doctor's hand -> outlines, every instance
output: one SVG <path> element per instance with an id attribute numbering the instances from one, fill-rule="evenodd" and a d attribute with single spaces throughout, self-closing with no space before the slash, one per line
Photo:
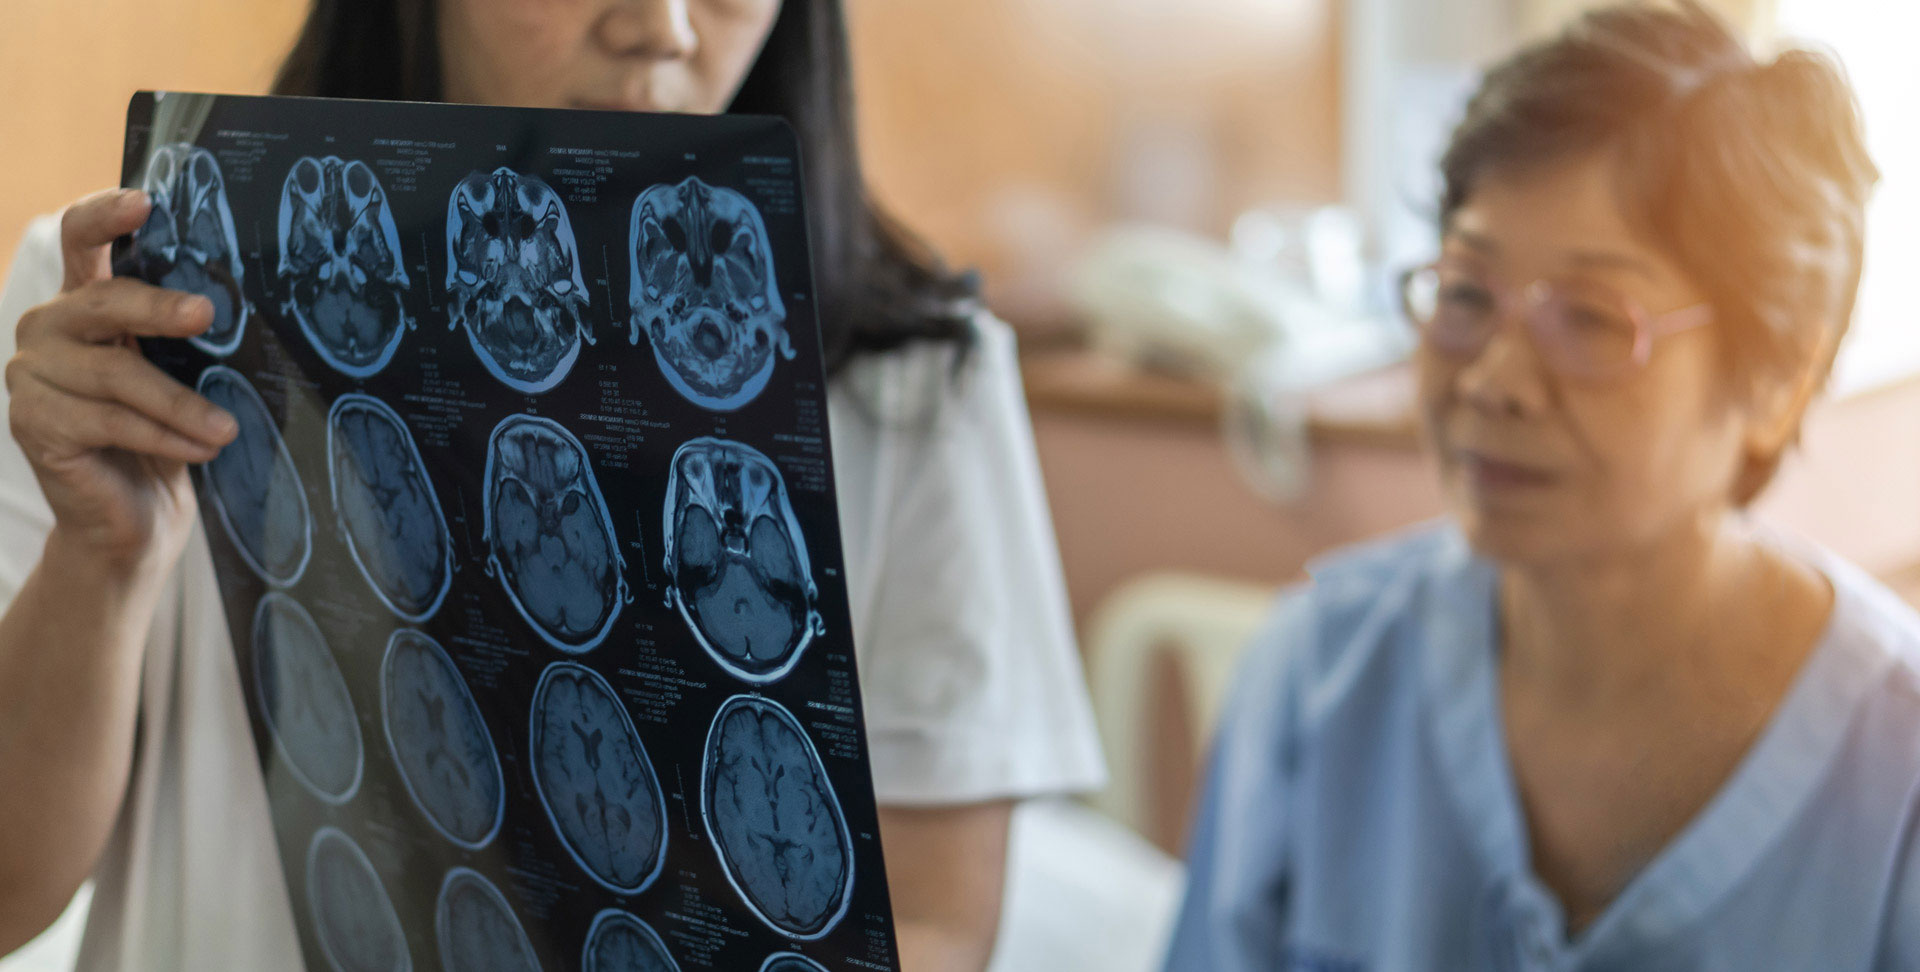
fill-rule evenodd
<path id="1" fill-rule="evenodd" d="M 235 419 L 143 358 L 135 344 L 138 337 L 188 337 L 205 331 L 212 322 L 213 308 L 205 298 L 109 275 L 108 244 L 142 226 L 151 202 L 137 190 L 113 190 L 87 197 L 67 208 L 60 226 L 65 277 L 60 295 L 22 314 L 16 332 L 16 350 L 4 369 L 10 430 L 29 461 L 55 517 L 50 542 L 126 578 L 144 571 L 162 576 L 184 546 L 196 506 L 185 464 L 208 461 L 238 433 Z"/>

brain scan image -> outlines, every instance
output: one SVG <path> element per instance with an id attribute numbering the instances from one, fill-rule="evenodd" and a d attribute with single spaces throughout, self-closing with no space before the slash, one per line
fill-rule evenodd
<path id="1" fill-rule="evenodd" d="M 823 966 L 799 954 L 787 952 L 771 955 L 760 968 L 760 972 L 828 972 Z"/>
<path id="2" fill-rule="evenodd" d="M 767 384 L 777 357 L 791 359 L 794 353 L 784 327 L 785 310 L 779 294 L 768 236 L 759 210 L 741 193 L 690 177 L 674 185 L 658 184 L 644 191 L 633 204 L 629 233 L 630 297 L 630 341 L 637 343 L 644 330 L 665 378 L 688 400 L 711 411 L 732 411 L 752 401 Z"/>
<path id="3" fill-rule="evenodd" d="M 442 647 L 427 635 L 413 629 L 400 629 L 390 637 L 381 668 L 381 699 L 383 723 L 388 745 L 408 793 L 433 827 L 451 842 L 475 851 L 491 841 L 501 826 L 505 805 L 505 786 L 499 758 L 487 726 L 464 677 Z"/>
<path id="4" fill-rule="evenodd" d="M 312 520 L 304 487 L 264 400 L 238 372 L 220 365 L 204 370 L 196 386 L 201 394 L 233 415 L 239 428 L 235 439 L 201 469 L 217 513 L 248 565 L 268 583 L 291 586 L 303 573 L 311 553 Z"/>
<path id="5" fill-rule="evenodd" d="M 702 812 L 708 834 L 731 883 L 756 915 L 781 933 L 802 940 L 824 936 L 843 918 L 850 900 L 854 865 L 852 842 L 843 813 L 816 749 L 794 716 L 774 702 L 757 696 L 737 695 L 722 705 L 710 726 L 702 772 Z"/>
<path id="6" fill-rule="evenodd" d="M 745 445 L 711 437 L 692 440 L 679 447 L 672 461 L 664 516 L 665 558 L 669 598 L 706 651 L 733 676 L 752 683 L 767 683 L 782 677 L 794 666 L 807 644 L 823 630 L 806 549 L 779 470 L 766 456 Z"/>
<path id="7" fill-rule="evenodd" d="M 252 671 L 263 714 L 281 758 L 296 780 L 325 803 L 339 804 L 351 798 L 360 785 L 364 760 L 363 745 L 357 717 L 344 677 L 312 616 L 285 593 L 271 592 L 259 601 L 252 624 Z"/>
<path id="8" fill-rule="evenodd" d="M 324 955 L 335 972 L 411 972 L 411 959 L 403 929 L 389 897 L 365 853 L 349 836 L 334 827 L 322 827 L 310 842 L 306 862 L 306 888 L 310 914 Z"/>
<path id="9" fill-rule="evenodd" d="M 150 158 L 141 186 L 153 202 L 147 221 L 135 234 L 133 255 L 141 277 L 152 284 L 208 297 L 214 308 L 212 323 L 205 332 L 188 340 L 207 353 L 224 357 L 238 348 L 250 310 L 244 294 L 240 251 L 222 171 L 210 151 L 184 142 L 160 146 Z"/>
<path id="10" fill-rule="evenodd" d="M 435 929 L 443 972 L 540 972 L 540 966 L 526 932 L 504 896 L 489 880 L 470 868 L 456 867 L 444 878 L 436 904 Z"/>
<path id="11" fill-rule="evenodd" d="M 322 158 L 302 157 L 290 169 L 284 182 L 278 217 L 279 275 L 289 294 L 284 308 L 297 322 L 312 347 L 329 366 L 350 377 L 363 378 L 382 370 L 394 355 L 409 324 L 401 299 L 410 283 L 404 268 L 399 236 L 382 187 L 373 170 L 362 162 L 329 155 Z"/>
<path id="12" fill-rule="evenodd" d="M 579 354 L 582 341 L 594 341 L 585 316 L 588 299 L 575 238 L 562 200 L 544 181 L 503 167 L 489 173 L 473 172 L 458 184 L 449 199 L 446 227 L 450 324 L 464 327 L 474 349 L 487 369 L 509 387 L 529 395 L 544 392 L 562 381 Z"/>
<path id="13" fill-rule="evenodd" d="M 660 936 L 649 925 L 627 912 L 610 908 L 600 912 L 591 924 L 582 953 L 581 972 L 681 972 Z"/>
<path id="14" fill-rule="evenodd" d="M 588 652 L 604 638 L 628 596 L 623 558 L 619 555 L 612 520 L 584 448 L 572 434 L 550 419 L 518 414 L 502 421 L 491 435 L 485 469 L 484 535 L 489 551 L 489 570 L 500 578 L 515 608 L 551 646 L 570 653 Z"/>
<path id="15" fill-rule="evenodd" d="M 352 392 L 338 398 L 329 413 L 327 430 L 330 491 L 341 531 L 358 569 L 388 608 L 410 622 L 419 623 L 433 614 L 444 600 L 452 580 L 452 539 L 419 450 L 401 417 L 379 399 Z"/>
<path id="16" fill-rule="evenodd" d="M 536 788 L 557 832 L 570 855 L 595 881 L 618 893 L 635 893 L 650 885 L 663 866 L 667 839 L 664 794 L 624 704 L 609 684 L 595 671 L 570 661 L 550 664 L 538 682 L 531 707 L 530 756 Z"/>

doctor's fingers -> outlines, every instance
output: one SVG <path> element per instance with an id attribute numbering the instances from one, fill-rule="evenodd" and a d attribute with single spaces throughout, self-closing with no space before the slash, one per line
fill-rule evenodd
<path id="1" fill-rule="evenodd" d="M 18 434 L 24 422 L 26 435 L 43 440 L 58 440 L 67 434 L 68 408 L 89 402 L 123 407 L 145 423 L 158 426 L 208 452 L 207 459 L 235 437 L 238 427 L 233 417 L 156 367 L 128 347 L 107 345 L 71 345 L 49 352 L 21 351 L 6 364 L 6 380 L 12 400 L 12 422 Z"/>
<path id="2" fill-rule="evenodd" d="M 184 435 L 130 407 L 118 403 L 76 396 L 59 390 L 34 376 L 21 379 L 9 404 L 9 427 L 27 457 L 37 466 L 72 461 L 90 453 L 113 449 L 179 462 L 207 462 L 219 453 L 219 448 Z"/>
<path id="3" fill-rule="evenodd" d="M 61 244 L 64 272 L 63 292 L 73 290 L 89 282 L 106 278 L 109 272 L 108 245 L 116 238 L 133 232 L 143 224 L 151 209 L 151 203 L 146 194 L 136 189 L 105 190 L 86 197 L 69 206 L 61 216 Z"/>
<path id="4" fill-rule="evenodd" d="M 130 278 L 107 278 L 83 284 L 23 313 L 16 328 L 16 347 L 22 350 L 41 347 L 51 342 L 77 342 L 89 344 L 123 343 L 133 337 L 188 337 L 202 333 L 213 323 L 213 305 L 206 297 L 158 287 Z"/>

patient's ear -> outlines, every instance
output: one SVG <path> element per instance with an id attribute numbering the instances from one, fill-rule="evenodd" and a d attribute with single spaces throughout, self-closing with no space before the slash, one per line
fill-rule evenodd
<path id="1" fill-rule="evenodd" d="M 1816 341 L 1793 367 L 1790 373 L 1764 375 L 1751 382 L 1746 401 L 1747 420 L 1742 442 L 1749 457 L 1776 460 L 1797 437 L 1802 418 L 1812 398 L 1819 390 L 1828 372 L 1837 336 L 1837 330 L 1827 324 L 1818 328 Z"/>

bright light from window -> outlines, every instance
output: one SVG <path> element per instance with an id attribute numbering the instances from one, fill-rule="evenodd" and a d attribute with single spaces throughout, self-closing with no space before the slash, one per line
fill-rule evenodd
<path id="1" fill-rule="evenodd" d="M 1833 388 L 1837 394 L 1855 392 L 1920 373 L 1920 258 L 1920 125 L 1915 124 L 1914 112 L 1920 109 L 1920 68 L 1916 67 L 1912 40 L 1920 35 L 1920 5 L 1872 0 L 1780 0 L 1779 21 L 1781 36 L 1832 50 L 1846 68 L 1862 105 L 1869 150 L 1883 176 L 1869 211 L 1865 264 L 1861 292 L 1848 343 L 1837 362 Z"/>

